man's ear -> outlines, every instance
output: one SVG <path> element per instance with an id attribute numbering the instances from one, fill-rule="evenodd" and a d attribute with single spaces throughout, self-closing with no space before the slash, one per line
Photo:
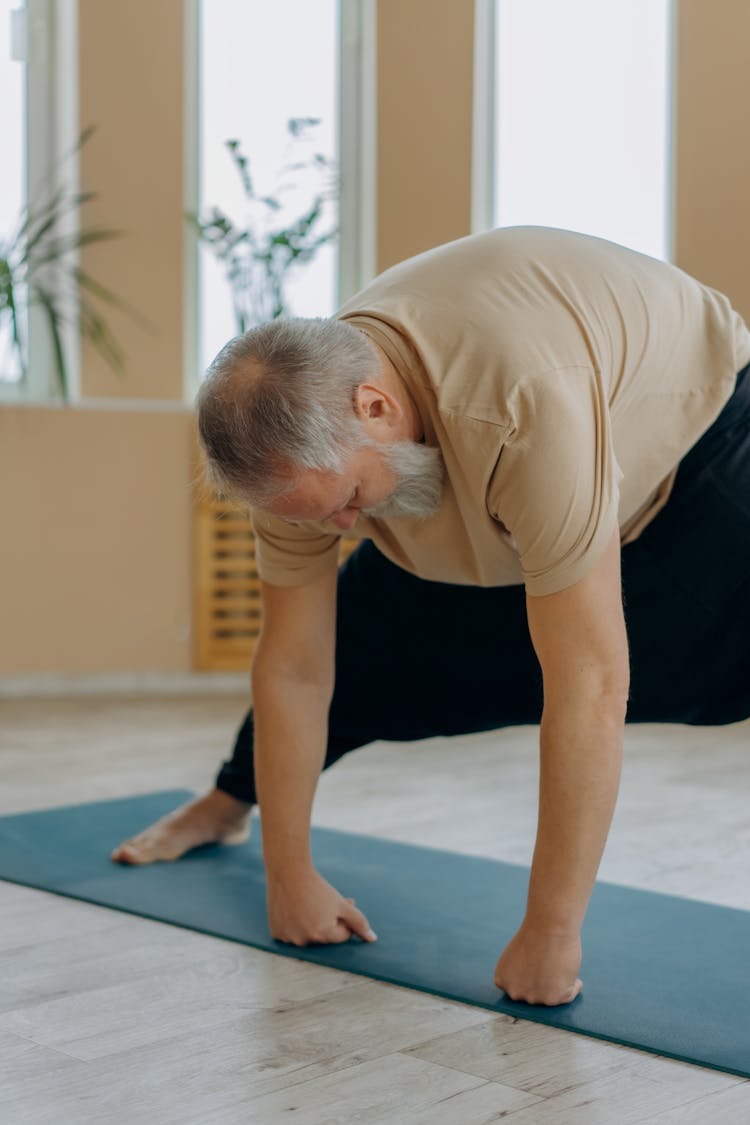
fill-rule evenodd
<path id="1" fill-rule="evenodd" d="M 393 425 L 400 412 L 398 405 L 391 395 L 383 389 L 369 383 L 362 383 L 354 390 L 354 410 L 359 420 L 364 423 L 384 424 L 389 427 Z"/>

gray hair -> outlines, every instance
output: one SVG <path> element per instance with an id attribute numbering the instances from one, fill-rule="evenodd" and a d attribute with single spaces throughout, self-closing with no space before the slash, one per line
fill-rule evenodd
<path id="1" fill-rule="evenodd" d="M 260 507 L 273 501 L 289 487 L 294 470 L 311 469 L 341 471 L 347 454 L 369 442 L 353 408 L 355 389 L 380 368 L 378 355 L 372 342 L 355 327 L 337 319 L 279 318 L 258 326 L 230 340 L 212 361 L 197 396 L 199 434 L 211 478 L 224 493 L 234 494 Z"/>

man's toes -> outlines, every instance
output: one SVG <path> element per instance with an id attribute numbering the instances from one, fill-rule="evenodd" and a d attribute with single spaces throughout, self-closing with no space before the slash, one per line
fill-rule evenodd
<path id="1" fill-rule="evenodd" d="M 111 859 L 117 862 L 129 864 L 137 864 L 143 862 L 146 858 L 136 841 L 131 840 L 125 842 L 117 847 L 111 854 Z"/>

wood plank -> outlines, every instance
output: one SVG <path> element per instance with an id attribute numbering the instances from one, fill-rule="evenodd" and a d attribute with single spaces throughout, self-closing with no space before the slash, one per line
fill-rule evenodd
<path id="1" fill-rule="evenodd" d="M 423 1123 L 452 1125 L 485 1122 L 510 1115 L 514 1109 L 537 1105 L 540 1099 L 499 1084 L 482 1082 L 453 1068 L 441 1067 L 395 1053 L 353 1065 L 324 1076 L 295 1084 L 292 1088 L 253 1098 L 248 1107 L 253 1115 L 264 1121 L 281 1121 L 294 1112 L 294 1121 L 304 1125 L 319 1125 L 324 1121 L 362 1121 L 397 1122 L 401 1125 Z M 239 1102 L 214 1118 L 217 1125 L 228 1125 L 238 1120 Z"/>
<path id="2" fill-rule="evenodd" d="M 693 1100 L 677 1108 L 670 1109 L 649 1118 L 645 1125 L 710 1125 L 745 1125 L 750 1119 L 750 1083 L 739 1083 L 719 1092 Z"/>

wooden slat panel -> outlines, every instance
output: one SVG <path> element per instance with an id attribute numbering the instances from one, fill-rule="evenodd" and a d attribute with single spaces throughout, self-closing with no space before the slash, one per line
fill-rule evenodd
<path id="1" fill-rule="evenodd" d="M 213 596 L 216 597 L 222 594 L 229 596 L 235 593 L 247 594 L 251 589 L 252 580 L 244 577 L 232 578 L 217 578 L 214 576 L 212 584 Z M 255 577 L 257 583 L 257 574 Z"/>

